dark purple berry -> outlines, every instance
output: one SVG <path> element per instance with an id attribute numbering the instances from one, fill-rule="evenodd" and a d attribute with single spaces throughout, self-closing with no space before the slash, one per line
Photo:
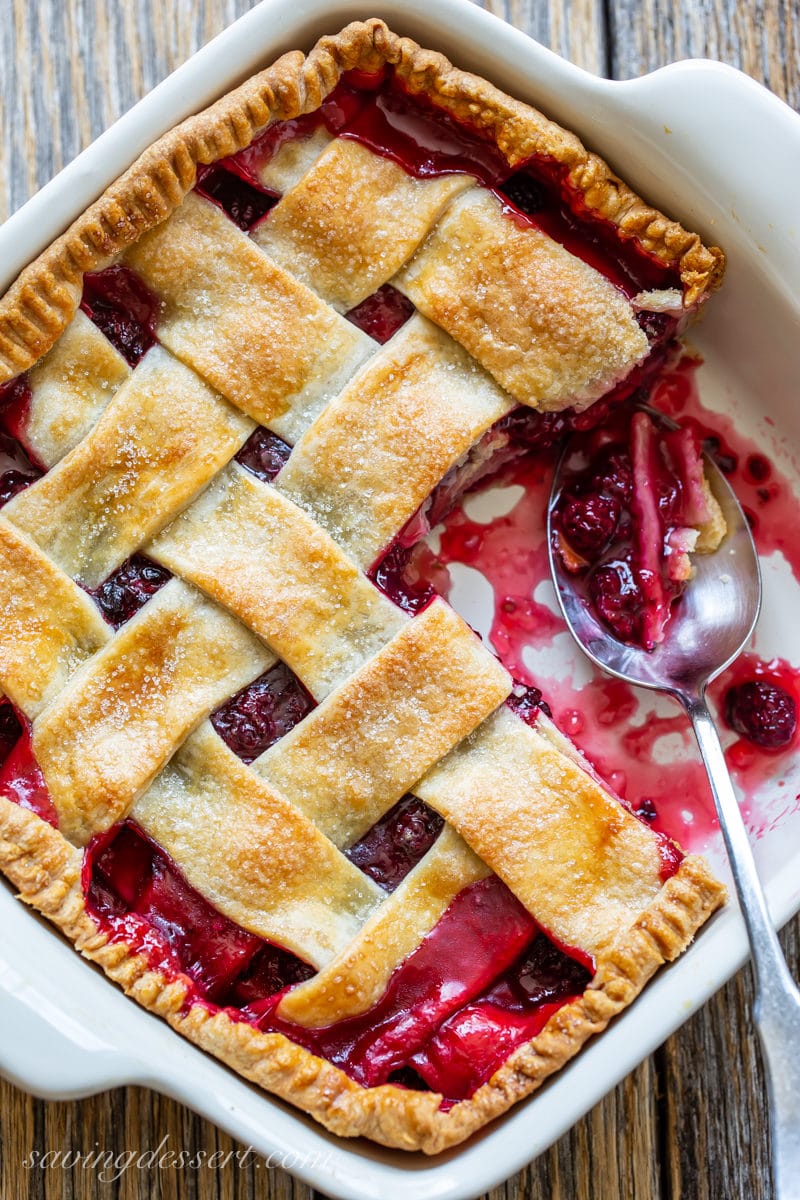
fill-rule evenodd
<path id="1" fill-rule="evenodd" d="M 636 638 L 644 602 L 642 595 L 629 563 L 624 560 L 615 560 L 600 567 L 593 572 L 589 587 L 591 599 L 600 617 L 620 640 L 627 642 Z"/>
<path id="2" fill-rule="evenodd" d="M 512 176 L 502 187 L 501 191 L 511 202 L 518 209 L 526 215 L 532 215 L 544 208 L 547 200 L 545 189 L 526 172 L 521 171 Z"/>
<path id="3" fill-rule="evenodd" d="M 212 714 L 211 721 L 218 734 L 242 761 L 251 762 L 302 720 L 314 708 L 314 701 L 297 678 L 285 664 L 279 663 L 234 696 Z"/>
<path id="4" fill-rule="evenodd" d="M 513 442 L 527 450 L 545 450 L 557 443 L 571 429 L 571 417 L 561 413 L 541 413 L 525 405 L 521 405 L 499 420 L 493 428 L 508 434 Z"/>
<path id="5" fill-rule="evenodd" d="M 702 445 L 703 451 L 711 457 L 722 472 L 727 475 L 733 475 L 738 465 L 738 456 L 725 445 L 717 435 L 709 435 L 703 439 Z"/>
<path id="6" fill-rule="evenodd" d="M 235 460 L 265 482 L 270 482 L 277 476 L 291 454 L 291 447 L 276 435 L 265 428 L 259 426 L 251 435 L 236 456 Z"/>
<path id="7" fill-rule="evenodd" d="M 134 555 L 124 563 L 97 588 L 89 590 L 105 618 L 116 630 L 126 623 L 172 576 L 167 569 L 141 555 Z"/>
<path id="8" fill-rule="evenodd" d="M 540 711 L 548 717 L 552 717 L 552 711 L 548 703 L 543 700 L 541 690 L 533 686 L 516 685 L 505 703 L 523 720 L 531 726 L 535 726 Z"/>
<path id="9" fill-rule="evenodd" d="M 591 477 L 590 488 L 596 492 L 612 496 L 624 504 L 629 500 L 632 493 L 633 480 L 630 456 L 624 451 L 612 450 L 600 459 Z"/>
<path id="10" fill-rule="evenodd" d="M 9 701 L 0 702 L 0 764 L 5 761 L 22 733 L 22 726 L 14 708 Z"/>
<path id="11" fill-rule="evenodd" d="M 637 322 L 646 335 L 650 342 L 656 342 L 663 338 L 675 325 L 675 317 L 668 313 L 640 311 L 637 315 Z"/>
<path id="12" fill-rule="evenodd" d="M 592 492 L 568 496 L 564 504 L 561 517 L 562 529 L 570 545 L 582 555 L 596 558 L 600 556 L 610 543 L 617 529 L 622 512 L 619 500 L 613 495 Z"/>
<path id="13" fill-rule="evenodd" d="M 217 165 L 208 168 L 201 168 L 198 174 L 197 190 L 218 205 L 240 229 L 247 231 L 263 217 L 278 201 L 278 195 L 263 190 L 221 166 Z"/>
<path id="14" fill-rule="evenodd" d="M 255 955 L 246 971 L 236 978 L 229 992 L 225 995 L 217 998 L 219 1003 L 236 1007 L 240 1007 L 257 1002 L 282 990 L 286 987 L 305 981 L 315 973 L 314 969 L 290 952 L 266 942 Z"/>
<path id="15" fill-rule="evenodd" d="M 0 508 L 20 492 L 29 486 L 39 478 L 39 474 L 32 474 L 11 469 L 0 474 Z"/>
<path id="16" fill-rule="evenodd" d="M 783 688 L 763 680 L 753 680 L 729 689 L 725 698 L 725 714 L 728 725 L 743 737 L 764 749 L 780 749 L 791 743 L 797 728 L 797 707 L 794 699 Z"/>
<path id="17" fill-rule="evenodd" d="M 159 301 L 135 272 L 126 266 L 114 265 L 98 272 L 85 274 L 81 307 L 130 365 L 135 366 L 156 341 L 156 331 L 160 307 Z"/>
<path id="18" fill-rule="evenodd" d="M 747 476 L 751 482 L 762 484 L 770 477 L 772 469 L 768 460 L 762 455 L 755 454 L 749 456 L 746 461 L 745 470 L 746 478 Z"/>
<path id="19" fill-rule="evenodd" d="M 443 826 L 443 819 L 416 797 L 409 795 L 403 798 L 358 841 L 345 852 L 351 861 L 387 891 L 392 891 L 432 846 Z"/>
<path id="20" fill-rule="evenodd" d="M 415 310 L 413 303 L 390 284 L 386 284 L 345 314 L 346 319 L 381 344 L 385 344 L 410 318 Z"/>
<path id="21" fill-rule="evenodd" d="M 369 570 L 368 576 L 385 595 L 404 611 L 414 616 L 428 606 L 435 593 L 432 586 L 423 580 L 415 581 L 409 578 L 407 572 L 411 555 L 411 548 L 395 543 L 378 563 Z"/>
<path id="22" fill-rule="evenodd" d="M 634 809 L 635 815 L 641 819 L 651 822 L 657 819 L 657 811 L 654 801 L 649 797 L 643 797 L 639 803 L 638 807 Z"/>

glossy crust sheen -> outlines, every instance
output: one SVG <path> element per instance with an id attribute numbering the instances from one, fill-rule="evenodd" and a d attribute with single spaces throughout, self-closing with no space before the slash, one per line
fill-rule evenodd
<path id="1" fill-rule="evenodd" d="M 623 237 L 636 238 L 645 250 L 680 271 L 686 309 L 695 307 L 720 283 L 725 257 L 717 247 L 706 248 L 699 238 L 645 203 L 573 134 L 559 127 L 534 109 L 511 98 L 481 78 L 454 68 L 445 57 L 392 33 L 380 19 L 352 23 L 337 35 L 322 38 L 308 55 L 293 51 L 203 112 L 178 125 L 150 147 L 58 240 L 25 270 L 0 303 L 0 384 L 32 366 L 55 342 L 78 308 L 84 272 L 99 269 L 171 214 L 194 185 L 197 165 L 210 163 L 243 149 L 271 120 L 286 119 L 317 109 L 347 69 L 374 71 L 389 62 L 412 93 L 424 94 L 449 113 L 481 130 L 496 143 L 512 166 L 537 154 L 565 165 L 571 186 L 583 197 L 586 207 L 617 225 Z"/>
<path id="2" fill-rule="evenodd" d="M 29 368 L 53 346 L 78 309 L 83 273 L 103 266 L 165 220 L 194 186 L 197 166 L 242 150 L 271 121 L 315 110 L 347 69 L 373 71 L 390 62 L 412 93 L 423 93 L 455 117 L 479 127 L 496 142 L 513 166 L 538 153 L 566 165 L 570 182 L 589 208 L 617 225 L 623 237 L 636 238 L 648 252 L 680 271 L 685 309 L 695 308 L 720 281 L 724 256 L 641 201 L 572 135 L 480 79 L 453 68 L 446 59 L 390 32 L 381 20 L 367 20 L 321 40 L 308 56 L 293 52 L 157 142 L 67 232 L 26 270 L 0 303 L 0 383 Z M 579 1000 L 561 1009 L 534 1040 L 519 1049 L 474 1096 L 440 1112 L 438 1095 L 387 1085 L 364 1089 L 337 1068 L 277 1034 L 264 1034 L 187 999 L 189 980 L 164 978 L 123 942 L 110 943 L 86 909 L 80 885 L 81 851 L 34 814 L 0 797 L 0 866 L 28 904 L 44 914 L 128 993 L 198 1045 L 261 1086 L 302 1108 L 339 1136 L 366 1136 L 388 1146 L 434 1154 L 460 1141 L 531 1092 L 632 1001 L 659 965 L 676 957 L 725 896 L 701 858 L 688 858 L 628 928 L 602 947 L 593 984 Z M 59 670 L 70 671 L 102 636 L 88 619 L 76 587 L 67 646 L 45 644 Z M 201 399 L 217 415 L 233 445 L 245 439 L 251 423 L 209 390 Z M 129 630 L 129 640 L 190 584 L 173 582 Z M 370 651 L 406 628 L 387 624 L 379 602 L 370 627 Z M 326 584 L 334 598 L 340 581 L 355 571 L 326 548 Z M 164 559 L 184 553 L 177 521 L 159 540 Z M 102 653 L 79 685 L 102 698 Z M 38 521 L 34 512 L 26 528 L 41 542 L 64 520 Z M 64 728 L 52 731 L 52 751 L 69 775 L 70 755 L 64 756 Z M 486 868 L 464 845 L 458 868 L 479 876 Z M 31 715 L 39 710 L 47 680 L 25 700 Z M 63 719 L 65 729 L 78 728 L 83 705 L 73 706 Z M 68 792 L 82 790 L 78 775 L 64 784 L 61 807 L 69 809 Z M 205 693 L 198 697 L 192 719 L 201 719 L 213 703 Z M 55 585 L 44 567 L 37 585 L 48 597 Z M 70 469 L 70 456 L 53 472 L 51 490 Z M 415 918 L 421 930 L 437 915 L 421 907 Z M 124 408 L 126 383 L 122 383 L 108 410 Z M 207 479 L 183 481 L 187 501 Z M 170 751 L 159 743 L 152 748 L 155 768 Z M 304 653 L 296 627 L 287 634 L 301 659 Z M 142 254 L 162 236 L 157 232 L 136 248 Z M 323 695 L 341 682 L 339 675 L 323 680 Z M 225 472 L 225 487 L 236 485 L 238 468 Z M 61 709 L 72 699 L 77 686 L 65 689 Z M 243 536 L 233 539 L 231 553 L 245 548 Z M 15 507 L 23 512 L 33 504 L 22 495 Z M 21 535 L 8 536 L 10 555 Z M 339 617 L 343 630 L 349 623 L 348 609 Z M 86 440 L 100 450 L 96 432 Z M 136 778 L 128 792 L 147 782 Z M 496 700 L 506 693 L 503 677 Z M 285 497 L 274 503 L 294 508 Z"/>

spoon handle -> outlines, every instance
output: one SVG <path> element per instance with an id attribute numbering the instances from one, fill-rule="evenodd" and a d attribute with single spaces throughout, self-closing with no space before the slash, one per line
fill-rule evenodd
<path id="1" fill-rule="evenodd" d="M 691 720 L 710 782 L 749 938 L 756 979 L 755 1021 L 760 1037 L 768 1084 L 773 1168 L 776 1200 L 800 1200 L 800 995 L 787 966 L 769 914 L 747 832 L 732 785 L 718 733 L 702 694 L 680 697 Z"/>

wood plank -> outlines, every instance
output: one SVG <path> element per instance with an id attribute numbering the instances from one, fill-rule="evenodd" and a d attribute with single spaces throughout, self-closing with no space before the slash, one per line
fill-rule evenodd
<path id="1" fill-rule="evenodd" d="M 608 48 L 603 0 L 472 0 L 478 5 L 528 33 L 537 40 L 571 61 L 596 74 L 607 74 Z"/>
<path id="2" fill-rule="evenodd" d="M 669 1150 L 668 1183 L 670 1196 L 706 1200 L 745 1196 L 754 1200 L 769 1200 L 773 1195 L 770 1171 L 766 1088 L 752 1018 L 754 992 L 750 967 L 741 972 L 656 1055 L 665 1099 L 665 1145 Z M 782 933 L 780 939 L 795 979 L 800 978 L 800 920 L 794 919 Z"/>
<path id="3" fill-rule="evenodd" d="M 764 83 L 796 109 L 800 108 L 800 7 L 795 0 L 759 0 L 755 3 L 743 3 L 733 0 L 687 3 L 683 0 L 608 0 L 610 60 L 608 73 L 617 78 L 630 78 L 673 61 L 690 57 L 710 57 L 740 68 L 753 78 Z"/>

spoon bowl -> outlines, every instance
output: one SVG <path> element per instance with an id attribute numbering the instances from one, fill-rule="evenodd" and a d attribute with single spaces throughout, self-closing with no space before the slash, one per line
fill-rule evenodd
<path id="1" fill-rule="evenodd" d="M 693 556 L 693 577 L 674 606 L 662 642 L 651 651 L 622 643 L 602 625 L 577 585 L 576 577 L 566 571 L 556 545 L 555 515 L 573 455 L 568 442 L 556 470 L 548 510 L 547 534 L 551 573 L 561 609 L 574 639 L 596 666 L 623 681 L 671 695 L 684 707 L 693 727 L 710 782 L 750 944 L 756 979 L 755 1023 L 759 1033 L 768 1083 L 775 1200 L 800 1200 L 800 994 L 789 971 L 771 921 L 746 828 L 737 801 L 718 734 L 704 697 L 707 685 L 737 657 L 754 632 L 761 601 L 761 581 L 757 554 L 748 522 L 726 478 L 707 455 L 704 460 L 705 475 L 723 513 L 728 529 L 716 552 Z M 678 428 L 662 414 L 642 405 L 661 427 Z"/>
<path id="2" fill-rule="evenodd" d="M 576 589 L 574 577 L 566 571 L 555 545 L 555 513 L 562 493 L 564 477 L 571 455 L 568 443 L 558 465 L 549 501 L 547 533 L 551 572 L 563 615 L 574 638 L 592 661 L 608 673 L 633 684 L 674 694 L 700 691 L 736 658 L 753 634 L 761 605 L 761 582 L 758 558 L 750 527 L 736 497 L 722 472 L 708 456 L 703 457 L 706 477 L 723 513 L 728 532 L 716 553 L 695 555 L 693 580 L 671 612 L 665 640 L 650 651 L 618 641 L 598 620 L 586 598 Z M 653 410 L 647 410 L 662 423 L 678 428 Z"/>

